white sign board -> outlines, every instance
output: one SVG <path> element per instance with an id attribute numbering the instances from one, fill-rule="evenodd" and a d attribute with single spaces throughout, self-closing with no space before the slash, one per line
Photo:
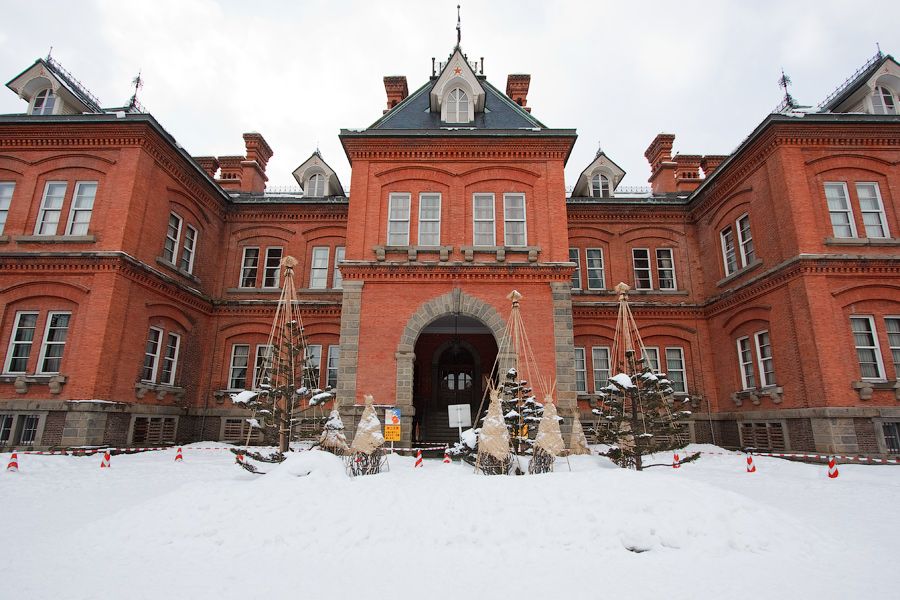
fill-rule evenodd
<path id="1" fill-rule="evenodd" d="M 471 408 L 469 404 L 455 404 L 453 405 L 448 405 L 449 427 L 458 428 L 471 426 Z"/>

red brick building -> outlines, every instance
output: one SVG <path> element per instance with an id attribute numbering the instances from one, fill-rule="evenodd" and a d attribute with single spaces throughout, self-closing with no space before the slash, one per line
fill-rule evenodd
<path id="1" fill-rule="evenodd" d="M 138 103 L 107 109 L 52 59 L 37 61 L 7 85 L 28 104 L 25 114 L 0 116 L 0 445 L 24 447 L 156 443 L 205 439 L 237 440 L 246 434 L 243 412 L 231 403 L 229 393 L 250 386 L 266 345 L 280 282 L 280 258 L 294 255 L 304 326 L 321 387 L 334 386 L 350 429 L 363 394 L 402 408 L 405 440 L 448 440 L 454 433 L 445 426 L 447 404 L 478 404 L 495 360 L 504 370 L 517 360 L 500 342 L 510 314 L 508 292 L 518 289 L 536 362 L 569 426 L 576 413 L 589 420 L 590 401 L 610 376 L 610 351 L 615 325 L 615 283 L 627 282 L 650 362 L 694 403 L 693 437 L 727 446 L 868 453 L 900 452 L 900 169 L 900 64 L 879 53 L 819 108 L 786 105 L 765 119 L 730 156 L 672 154 L 674 135 L 661 134 L 648 146 L 651 190 L 627 193 L 619 187 L 624 171 L 602 151 L 567 192 L 563 169 L 576 139 L 575 130 L 547 128 L 527 107 L 530 75 L 509 75 L 504 94 L 457 48 L 421 87 L 409 94 L 406 77 L 386 77 L 387 109 L 371 126 L 339 134 L 352 169 L 349 194 L 318 152 L 296 168 L 297 193 L 266 191 L 266 165 L 273 152 L 260 134 L 246 133 L 242 155 L 192 158 Z"/>

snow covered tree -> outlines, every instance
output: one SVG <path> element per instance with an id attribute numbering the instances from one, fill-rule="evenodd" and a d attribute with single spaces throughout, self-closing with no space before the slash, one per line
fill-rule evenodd
<path id="1" fill-rule="evenodd" d="M 565 447 L 560 430 L 559 422 L 561 419 L 557 414 L 556 408 L 551 397 L 547 396 L 543 405 L 542 416 L 539 423 L 537 434 L 534 441 L 532 458 L 529 464 L 529 474 L 544 473 L 553 471 L 555 459 L 562 453 Z"/>
<path id="2" fill-rule="evenodd" d="M 325 424 L 321 435 L 318 442 L 318 446 L 323 449 L 339 456 L 345 455 L 349 450 L 344 430 L 344 426 L 337 405 L 332 410 Z"/>
<path id="3" fill-rule="evenodd" d="M 373 406 L 373 399 L 372 395 L 365 395 L 365 407 L 356 431 L 348 459 L 348 469 L 352 476 L 375 474 L 380 472 L 384 453 L 382 448 L 384 441 L 381 423 Z"/>

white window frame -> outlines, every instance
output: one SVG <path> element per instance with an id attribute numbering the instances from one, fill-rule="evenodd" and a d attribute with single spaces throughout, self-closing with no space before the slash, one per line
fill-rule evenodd
<path id="1" fill-rule="evenodd" d="M 228 389 L 236 390 L 241 389 L 252 389 L 252 383 L 248 386 L 248 377 L 252 375 L 253 369 L 251 369 L 250 356 L 250 344 L 240 344 L 236 343 L 232 345 L 230 357 L 228 379 Z M 243 387 L 235 387 L 236 379 L 234 375 L 236 369 L 240 369 L 244 369 Z M 243 367 L 236 366 L 235 361 L 238 357 L 245 359 L 246 363 Z M 246 349 L 246 354 L 238 356 L 237 352 L 238 348 L 242 349 Z"/>
<path id="2" fill-rule="evenodd" d="M 324 174 L 320 173 L 314 173 L 309 178 L 307 184 L 307 188 L 310 192 L 305 194 L 306 197 L 325 197 L 325 187 L 326 179 Z"/>
<path id="3" fill-rule="evenodd" d="M 736 343 L 739 365 L 741 376 L 742 390 L 756 389 L 756 385 L 753 361 L 753 355 L 749 336 L 744 336 L 737 339 Z M 745 352 L 747 356 L 745 360 Z"/>
<path id="4" fill-rule="evenodd" d="M 196 253 L 197 241 L 199 233 L 197 229 L 189 224 L 184 227 L 184 235 L 182 241 L 182 250 L 180 260 L 178 267 L 183 272 L 190 274 L 193 272 L 194 262 Z"/>
<path id="5" fill-rule="evenodd" d="M 459 87 L 454 87 L 446 96 L 445 123 L 470 123 L 470 116 L 469 105 L 472 100 L 467 92 Z"/>
<path id="6" fill-rule="evenodd" d="M 737 237 L 737 244 L 740 249 L 741 263 L 743 268 L 747 267 L 756 257 L 755 248 L 753 241 L 750 223 L 749 214 L 745 213 L 739 217 L 735 222 L 735 230 Z M 747 235 L 745 237 L 741 222 L 746 220 L 746 227 Z M 749 245 L 749 252 L 747 248 Z"/>
<path id="7" fill-rule="evenodd" d="M 332 289 L 342 289 L 343 278 L 338 264 L 345 260 L 345 246 L 335 246 L 334 260 L 334 264 L 332 280 Z"/>
<path id="8" fill-rule="evenodd" d="M 339 370 L 340 346 L 339 344 L 331 344 L 328 348 L 326 368 L 326 387 L 330 385 L 333 389 L 337 389 L 337 385 Z M 333 380 L 334 385 L 331 384 Z"/>
<path id="9" fill-rule="evenodd" d="M 2 235 L 5 229 L 5 225 L 11 205 L 11 201 L 15 190 L 16 182 L 0 181 L 0 235 Z"/>
<path id="10" fill-rule="evenodd" d="M 605 263 L 603 249 L 601 248 L 586 248 L 586 256 L 585 269 L 587 276 L 587 285 L 589 290 L 601 290 L 606 289 L 605 280 Z M 591 283 L 592 279 L 591 272 L 594 271 L 599 271 L 600 287 L 592 286 Z M 591 266 L 591 252 L 595 252 L 599 253 L 599 268 Z"/>
<path id="11" fill-rule="evenodd" d="M 634 287 L 635 290 L 640 290 L 645 291 L 654 289 L 653 284 L 653 276 L 651 255 L 649 248 L 632 248 Z M 649 287 L 639 287 L 638 268 L 636 264 L 637 258 L 635 252 L 642 251 L 646 253 L 646 257 L 647 267 L 639 269 L 642 271 L 646 270 L 649 283 Z"/>
<path id="12" fill-rule="evenodd" d="M 591 177 L 590 183 L 591 197 L 608 198 L 612 197 L 612 187 L 610 178 L 606 175 L 602 173 L 594 173 Z M 597 186 L 594 185 L 595 180 L 597 180 Z"/>
<path id="13" fill-rule="evenodd" d="M 423 192 L 419 194 L 418 229 L 418 246 L 435 247 L 440 246 L 441 240 L 441 226 L 442 196 L 440 192 Z M 431 200 L 436 198 L 437 204 L 437 218 L 427 218 L 423 216 L 423 209 L 426 200 Z M 436 223 L 437 227 L 436 232 L 428 232 L 426 235 L 435 237 L 433 244 L 428 241 L 423 239 L 423 223 Z"/>
<path id="14" fill-rule="evenodd" d="M 242 251 L 241 269 L 238 287 L 242 289 L 248 289 L 255 288 L 258 277 L 258 273 L 260 260 L 260 248 L 255 246 L 245 246 Z M 251 266 L 247 266 L 248 252 L 256 250 L 255 263 Z M 245 285 L 246 282 L 251 280 L 250 274 L 252 270 L 252 285 Z"/>
<path id="15" fill-rule="evenodd" d="M 874 88 L 872 98 L 873 114 L 888 115 L 893 115 L 898 114 L 897 109 L 897 101 L 892 90 L 886 86 L 879 85 Z M 890 108 L 884 99 L 889 97 L 890 103 Z"/>
<path id="16" fill-rule="evenodd" d="M 508 247 L 526 247 L 528 243 L 527 213 L 526 194 L 522 192 L 503 193 L 504 207 L 504 245 Z M 522 223 L 522 230 L 521 234 L 517 233 L 512 235 L 521 235 L 523 242 L 514 244 L 510 242 L 509 224 Z M 516 200 L 521 199 L 521 208 L 522 214 L 521 218 L 510 218 L 508 213 L 510 212 L 508 204 L 508 200 Z"/>
<path id="17" fill-rule="evenodd" d="M 867 238 L 878 239 L 883 239 L 890 238 L 890 230 L 880 190 L 880 186 L 877 182 L 869 181 L 854 182 L 860 211 Z M 876 201 L 878 206 L 877 210 L 865 210 L 861 202 L 860 189 L 861 186 L 870 186 L 874 189 Z M 873 236 L 869 234 L 869 229 L 870 225 L 865 222 L 865 216 L 868 214 L 874 214 L 878 216 L 879 222 L 878 226 L 882 229 L 882 236 Z"/>
<path id="18" fill-rule="evenodd" d="M 98 181 L 77 181 L 75 186 L 66 226 L 66 235 L 70 236 L 75 235 L 81 236 L 88 234 L 88 228 L 92 215 L 93 206 L 96 199 L 96 195 L 98 187 Z M 85 200 L 88 196 L 82 196 L 82 192 L 85 188 L 93 185 L 93 194 L 89 196 L 90 204 L 87 208 L 78 206 L 79 200 Z M 87 220 L 83 224 L 85 229 L 83 233 L 75 233 L 74 229 L 76 225 L 82 225 L 82 223 L 76 221 L 80 213 L 87 213 Z"/>
<path id="19" fill-rule="evenodd" d="M 312 248 L 310 266 L 310 280 L 309 289 L 327 289 L 329 268 L 330 246 L 317 246 Z"/>
<path id="20" fill-rule="evenodd" d="M 884 381 L 886 374 L 881 353 L 877 330 L 875 324 L 874 316 L 868 315 L 850 315 L 851 325 L 851 334 L 853 337 L 854 347 L 857 353 L 857 362 L 860 368 L 860 375 L 862 380 L 875 381 Z M 876 376 L 867 377 L 862 374 L 862 365 L 859 360 L 859 348 L 869 349 L 873 351 L 875 356 L 878 372 Z M 857 346 L 855 337 L 856 333 L 853 329 L 852 324 L 854 320 L 864 320 L 868 322 L 869 328 L 869 332 L 873 340 L 874 346 Z"/>
<path id="21" fill-rule="evenodd" d="M 35 94 L 32 101 L 31 112 L 32 115 L 53 115 L 55 112 L 57 101 L 59 97 L 55 94 L 52 88 L 44 88 Z M 38 100 L 41 100 L 41 105 L 39 108 L 37 105 Z M 49 102 L 49 109 L 48 106 L 48 100 Z"/>
<path id="22" fill-rule="evenodd" d="M 173 332 L 167 332 L 165 336 L 165 342 L 160 351 L 160 362 L 162 366 L 159 372 L 159 381 L 160 385 L 175 386 L 176 374 L 179 360 L 181 336 Z M 171 363 L 169 369 L 169 375 L 168 379 L 163 380 L 163 374 L 165 371 L 167 362 Z M 171 343 L 174 338 L 174 349 L 173 356 L 169 357 L 169 349 L 173 347 Z"/>
<path id="23" fill-rule="evenodd" d="M 884 315 L 887 339 L 891 353 L 892 363 L 894 367 L 895 374 L 895 378 L 900 378 L 900 338 L 896 344 L 892 342 L 891 337 L 893 335 L 900 337 L 900 316 L 896 315 Z M 898 332 L 891 332 L 888 326 L 888 321 L 896 321 Z"/>
<path id="24" fill-rule="evenodd" d="M 643 350 L 642 358 L 644 358 L 644 365 L 650 368 L 654 373 L 661 373 L 660 354 L 660 347 L 644 347 Z"/>
<path id="25" fill-rule="evenodd" d="M 826 207 L 829 214 L 829 221 L 832 227 L 833 238 L 844 239 L 854 238 L 858 237 L 851 199 L 849 193 L 847 183 L 842 181 L 833 181 L 831 182 L 824 182 L 824 190 L 826 202 Z M 831 206 L 828 202 L 828 192 L 829 186 L 840 186 L 846 205 L 846 210 L 833 210 Z M 839 236 L 835 230 L 835 226 L 832 215 L 837 214 L 845 213 L 849 222 L 846 224 L 841 224 L 841 226 L 849 225 L 850 231 L 850 236 Z"/>
<path id="26" fill-rule="evenodd" d="M 250 389 L 258 389 L 267 372 L 270 373 L 273 365 L 273 361 L 272 346 L 268 344 L 257 344 L 255 349 L 254 362 L 254 366 L 252 375 L 253 379 L 250 383 Z"/>
<path id="27" fill-rule="evenodd" d="M 473 233 L 473 246 L 478 247 L 492 247 L 496 245 L 496 218 L 495 193 L 477 192 L 472 195 Z M 487 235 L 484 233 L 479 234 L 477 230 L 479 223 L 490 223 L 490 243 L 486 244 L 479 244 L 478 235 Z M 477 214 L 477 205 L 479 200 L 487 201 L 490 208 L 491 215 L 489 219 L 485 218 L 478 219 Z"/>
<path id="28" fill-rule="evenodd" d="M 665 347 L 666 367 L 666 377 L 672 384 L 676 383 L 672 379 L 671 375 L 673 371 L 681 373 L 684 390 L 678 391 L 673 384 L 672 387 L 676 394 L 688 394 L 687 369 L 685 357 L 685 353 L 683 347 Z M 669 350 L 677 351 L 679 354 L 681 365 L 681 369 L 673 369 L 669 362 Z"/>
<path id="29" fill-rule="evenodd" d="M 144 360 L 141 369 L 141 382 L 156 383 L 159 371 L 159 366 L 161 351 L 164 335 L 164 330 L 158 327 L 152 326 L 148 328 L 148 335 L 145 344 Z M 147 352 L 147 346 L 150 341 L 150 334 L 151 330 L 157 332 L 155 353 L 151 354 Z M 146 368 L 147 357 L 153 356 L 151 371 L 151 376 L 149 379 L 144 377 L 144 371 Z"/>
<path id="30" fill-rule="evenodd" d="M 183 219 L 176 212 L 170 212 L 169 218 L 167 219 L 166 232 L 163 251 L 163 259 L 177 269 L 178 249 L 180 248 L 179 241 L 181 237 L 181 233 L 184 223 Z M 170 233 L 173 216 L 176 221 L 176 229 L 174 239 Z"/>
<path id="31" fill-rule="evenodd" d="M 388 217 L 387 238 L 386 246 L 397 246 L 402 247 L 409 246 L 409 237 L 411 206 L 411 194 L 407 192 L 391 192 L 389 196 Z M 394 218 L 394 211 L 398 204 L 405 202 L 405 218 Z M 392 233 L 392 223 L 405 223 L 405 233 L 398 232 Z"/>
<path id="32" fill-rule="evenodd" d="M 596 392 L 607 386 L 609 379 L 612 375 L 611 351 L 609 346 L 595 346 L 591 348 L 593 385 Z M 605 360 L 607 367 L 606 369 L 599 368 L 597 364 Z M 605 359 L 597 356 L 601 354 L 601 350 L 605 352 Z M 602 377 L 604 370 L 606 373 L 605 381 Z"/>
<path id="33" fill-rule="evenodd" d="M 24 310 L 26 311 L 17 311 L 11 332 L 4 368 L 4 373 L 27 373 L 28 365 L 34 345 L 37 332 L 37 326 L 40 316 L 39 311 Z M 21 318 L 26 315 L 35 315 L 35 326 L 34 326 L 31 340 L 27 342 L 16 342 L 16 333 L 19 329 L 21 324 Z M 28 354 L 25 358 L 25 370 L 21 371 L 10 371 L 13 358 L 14 347 L 17 345 L 23 345 L 27 343 L 28 347 Z"/>
<path id="34" fill-rule="evenodd" d="M 64 351 L 68 336 L 68 331 L 71 325 L 71 311 L 49 311 L 47 315 L 36 372 L 40 374 L 52 374 L 59 373 L 59 370 L 44 370 L 44 363 L 47 358 L 47 354 L 48 346 L 62 346 Z M 70 318 L 66 326 L 66 339 L 61 342 L 48 342 L 52 320 L 55 315 L 65 315 Z M 61 367 L 63 355 L 61 354 L 59 358 Z"/>
<path id="35" fill-rule="evenodd" d="M 655 248 L 656 264 L 656 272 L 658 288 L 660 290 L 678 290 L 673 248 Z M 662 273 L 665 271 L 671 271 L 671 286 L 663 287 L 663 278 Z M 659 254 L 668 252 L 668 259 L 671 263 L 671 267 L 663 267 L 661 261 L 665 259 Z"/>
<path id="36" fill-rule="evenodd" d="M 738 271 L 738 264 L 736 242 L 736 238 L 733 227 L 729 224 L 728 226 L 720 231 L 720 238 L 725 276 L 728 276 Z M 733 262 L 733 266 L 729 262 L 729 253 Z"/>
<path id="37" fill-rule="evenodd" d="M 587 370 L 585 348 L 583 347 L 574 347 L 575 355 L 574 365 L 576 390 L 577 393 L 588 393 L 587 382 Z M 579 363 L 581 366 L 579 369 Z"/>
<path id="38" fill-rule="evenodd" d="M 776 385 L 776 374 L 774 368 L 774 356 L 772 350 L 772 343 L 771 336 L 768 330 L 762 330 L 754 334 L 754 338 L 757 357 L 757 365 L 759 373 L 760 386 L 763 388 Z M 765 364 L 767 361 L 771 363 L 771 380 L 765 368 Z M 763 345 L 761 341 L 762 336 L 766 336 L 768 343 Z M 768 348 L 768 356 L 763 356 L 763 347 Z"/>
<path id="39" fill-rule="evenodd" d="M 322 364 L 323 348 L 321 344 L 307 344 L 306 348 L 306 352 L 304 356 L 304 367 L 307 368 L 314 367 L 316 374 L 316 379 L 313 383 L 314 388 L 319 388 L 322 373 L 321 364 Z M 316 353 L 318 357 L 314 365 L 312 361 Z M 311 349 L 317 348 L 315 352 Z M 306 381 L 304 375 L 304 386 Z"/>
<path id="40" fill-rule="evenodd" d="M 65 199 L 68 192 L 68 182 L 64 181 L 52 180 L 54 181 L 46 181 L 37 220 L 35 224 L 34 235 L 45 236 L 54 236 L 57 234 L 63 208 L 65 204 Z M 48 196 L 51 186 L 62 186 L 62 194 L 59 198 L 60 203 L 58 208 L 48 208 L 47 203 L 51 196 Z M 56 221 L 53 225 L 52 231 L 43 232 L 47 213 L 56 213 Z M 55 200 L 57 196 L 51 197 Z"/>
<path id="41" fill-rule="evenodd" d="M 575 263 L 575 268 L 571 278 L 572 290 L 581 290 L 581 273 L 580 252 L 580 248 L 569 248 L 569 261 Z"/>
<path id="42" fill-rule="evenodd" d="M 261 283 L 261 287 L 267 289 L 275 289 L 280 287 L 281 262 L 284 256 L 284 249 L 280 246 L 274 246 L 266 248 L 262 272 L 263 278 Z M 274 265 L 271 264 L 275 250 L 279 253 Z M 275 285 L 266 285 L 273 281 Z"/>

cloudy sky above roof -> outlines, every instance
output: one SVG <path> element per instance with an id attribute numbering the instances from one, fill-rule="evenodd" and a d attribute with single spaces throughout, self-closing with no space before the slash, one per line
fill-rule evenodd
<path id="1" fill-rule="evenodd" d="M 53 56 L 108 106 L 122 106 L 131 95 L 130 81 L 140 69 L 145 82 L 138 98 L 169 132 L 193 155 L 231 155 L 243 152 L 242 132 L 259 131 L 276 151 L 267 169 L 271 185 L 294 185 L 290 172 L 318 148 L 348 188 L 350 168 L 337 137 L 340 128 L 364 128 L 379 118 L 386 103 L 383 75 L 407 75 L 411 92 L 431 76 L 431 56 L 444 61 L 455 44 L 456 0 L 281 2 L 157 0 L 143 3 L 96 0 L 88 2 L 7 3 L 0 38 L 0 76 L 7 82 L 53 46 Z M 471 59 L 484 57 L 486 78 L 502 90 L 509 72 L 533 75 L 528 100 L 534 115 L 551 128 L 575 128 L 580 136 L 565 171 L 569 187 L 600 147 L 627 172 L 623 185 L 644 186 L 650 171 L 642 154 L 658 131 L 676 134 L 675 151 L 693 154 L 728 154 L 782 100 L 777 83 L 782 66 L 793 80 L 792 95 L 803 104 L 817 104 L 875 53 L 877 41 L 886 53 L 900 54 L 895 26 L 900 20 L 900 2 L 875 0 L 866 3 L 864 18 L 850 13 L 846 0 L 807 2 L 755 1 L 606 2 L 462 1 L 462 47 Z M 8 90 L 0 96 L 0 113 L 24 112 L 26 104 Z"/>

